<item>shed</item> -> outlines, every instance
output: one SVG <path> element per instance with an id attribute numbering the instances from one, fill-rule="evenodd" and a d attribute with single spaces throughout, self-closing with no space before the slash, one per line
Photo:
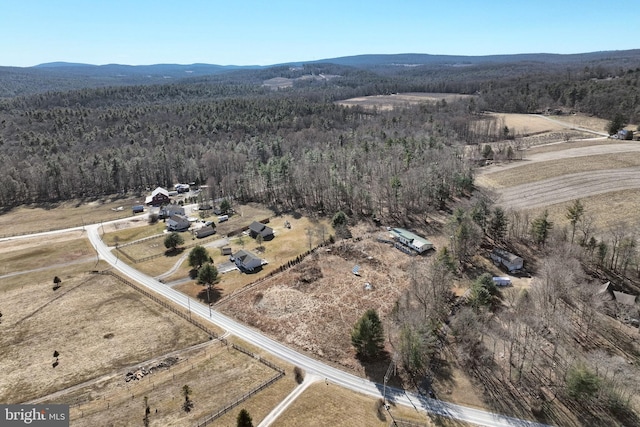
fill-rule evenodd
<path id="1" fill-rule="evenodd" d="M 232 249 L 229 247 L 222 247 L 221 250 L 221 254 L 224 256 L 233 254 L 232 253 Z"/>
<path id="2" fill-rule="evenodd" d="M 212 225 L 207 225 L 209 226 L 204 226 L 195 231 L 195 236 L 198 238 L 203 238 L 215 234 L 216 230 Z"/>
<path id="3" fill-rule="evenodd" d="M 524 262 L 522 258 L 505 250 L 497 248 L 494 248 L 490 256 L 493 261 L 496 265 L 502 265 L 507 268 L 508 271 L 511 272 L 522 270 Z"/>
<path id="4" fill-rule="evenodd" d="M 492 279 L 495 285 L 498 286 L 504 287 L 505 286 L 511 286 L 512 283 L 510 278 L 508 277 L 503 276 L 499 276 L 497 277 L 493 277 Z"/>
<path id="5" fill-rule="evenodd" d="M 134 205 L 132 208 L 132 212 L 133 214 L 137 213 L 141 213 L 144 212 L 144 206 L 142 205 Z"/>

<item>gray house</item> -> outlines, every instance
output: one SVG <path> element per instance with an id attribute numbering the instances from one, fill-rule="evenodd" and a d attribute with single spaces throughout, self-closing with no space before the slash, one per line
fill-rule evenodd
<path id="1" fill-rule="evenodd" d="M 249 233 L 252 238 L 256 238 L 260 234 L 264 240 L 269 240 L 273 239 L 274 235 L 273 233 L 273 229 L 260 222 L 255 221 L 249 225 Z"/>
<path id="2" fill-rule="evenodd" d="M 184 207 L 176 204 L 171 204 L 163 206 L 160 210 L 159 215 L 159 219 L 165 218 L 169 218 L 174 215 L 178 215 L 185 216 L 185 211 Z"/>
<path id="3" fill-rule="evenodd" d="M 518 271 L 523 269 L 524 262 L 522 258 L 503 249 L 494 248 L 490 256 L 494 263 L 495 264 L 504 266 L 510 272 Z"/>
<path id="4" fill-rule="evenodd" d="M 190 223 L 187 217 L 180 215 L 175 214 L 171 216 L 166 222 L 167 230 L 172 231 L 186 231 L 190 227 Z"/>
<path id="5" fill-rule="evenodd" d="M 241 271 L 248 271 L 252 272 L 256 269 L 261 267 L 263 263 L 261 259 L 251 252 L 246 250 L 241 250 L 232 255 L 232 260 Z"/>

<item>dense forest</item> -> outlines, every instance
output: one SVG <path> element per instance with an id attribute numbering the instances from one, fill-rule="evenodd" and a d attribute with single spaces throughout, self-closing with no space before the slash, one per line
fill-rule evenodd
<path id="1" fill-rule="evenodd" d="M 212 197 L 226 196 L 258 201 L 286 209 L 303 208 L 332 212 L 341 209 L 357 215 L 402 214 L 442 207 L 450 197 L 471 190 L 473 179 L 472 164 L 464 155 L 463 146 L 502 137 L 502 130 L 496 125 L 472 126 L 474 122 L 487 119 L 477 113 L 485 110 L 526 113 L 555 108 L 584 112 L 607 118 L 617 115 L 632 123 L 639 120 L 638 84 L 640 59 L 622 61 L 600 60 L 540 63 L 527 58 L 518 62 L 481 62 L 460 65 L 429 64 L 407 67 L 384 65 L 361 67 L 324 63 L 240 70 L 184 79 L 168 84 L 127 85 L 40 92 L 7 98 L 0 102 L 0 157 L 5 168 L 0 180 L 0 205 L 7 208 L 26 203 L 51 202 L 126 192 L 142 193 L 155 186 L 169 186 L 176 182 L 209 183 Z M 356 96 L 386 94 L 401 92 L 448 92 L 474 94 L 475 98 L 455 103 L 442 102 L 386 111 L 338 106 L 335 101 Z M 294 87 L 276 92 L 261 85 L 264 80 L 275 77 L 296 78 Z M 300 78 L 319 75 L 335 76 L 329 80 Z M 3 80 L 0 73 L 0 82 L 9 87 L 12 80 Z M 486 129 L 481 136 L 476 129 Z"/>

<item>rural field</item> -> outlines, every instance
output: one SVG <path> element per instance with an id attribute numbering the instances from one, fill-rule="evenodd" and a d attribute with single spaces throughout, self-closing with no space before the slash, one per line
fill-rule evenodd
<path id="1" fill-rule="evenodd" d="M 70 277 L 61 274 L 62 281 L 60 289 L 53 290 L 53 274 L 45 280 L 34 280 L 29 274 L 21 275 L 19 283 L 0 281 L 1 309 L 3 316 L 0 325 L 0 369 L 4 373 L 0 381 L 0 401 L 11 403 L 27 401 L 77 384 L 90 379 L 159 355 L 207 340 L 208 336 L 202 331 L 127 286 L 108 276 L 79 273 Z M 92 263 L 83 266 L 87 272 L 96 264 Z"/>
<path id="2" fill-rule="evenodd" d="M 328 425 L 342 427 L 360 426 L 385 427 L 393 424 L 394 419 L 401 425 L 407 425 L 402 422 L 421 427 L 471 427 L 471 424 L 454 421 L 444 417 L 428 416 L 413 409 L 392 405 L 387 413 L 382 409 L 378 412 L 378 399 L 353 393 L 329 383 L 318 381 L 307 388 L 302 395 L 295 400 L 276 421 L 275 426 L 307 427 L 322 427 Z M 313 418 L 308 414 L 314 414 Z"/>
<path id="3" fill-rule="evenodd" d="M 434 103 L 442 100 L 449 102 L 460 99 L 473 98 L 473 95 L 466 95 L 450 93 L 451 94 L 441 93 L 401 93 L 397 94 L 369 96 L 359 97 L 343 100 L 337 102 L 338 105 L 347 106 L 359 106 L 365 108 L 371 109 L 375 108 L 383 111 L 426 103 Z"/>
<path id="4" fill-rule="evenodd" d="M 556 143 L 533 147 L 525 151 L 523 160 L 496 164 L 482 168 L 477 172 L 476 185 L 494 195 L 497 203 L 508 209 L 530 212 L 532 217 L 545 209 L 549 210 L 551 220 L 560 225 L 566 223 L 566 206 L 579 197 L 585 206 L 585 212 L 592 217 L 598 228 L 603 232 L 618 224 L 625 223 L 630 227 L 640 230 L 640 221 L 634 213 L 639 202 L 638 193 L 640 186 L 640 144 L 633 141 L 624 142 L 602 138 L 585 141 L 560 141 Z M 557 122 L 567 119 L 567 124 L 585 127 L 595 127 L 594 131 L 601 131 L 604 121 L 595 119 L 579 121 L 575 116 L 562 116 L 553 119 Z"/>
<path id="5" fill-rule="evenodd" d="M 131 216 L 131 205 L 139 203 L 139 198 L 128 197 L 124 198 L 113 197 L 88 202 L 78 201 L 72 201 L 55 204 L 45 205 L 23 206 L 12 209 L 0 215 L 0 230 L 3 230 L 0 238 L 5 237 L 81 226 L 85 224 L 98 223 L 102 221 L 107 221 L 124 218 Z"/>
<path id="6" fill-rule="evenodd" d="M 207 344 L 178 352 L 171 356 L 177 360 L 172 366 L 157 368 L 139 380 L 125 381 L 124 371 L 77 391 L 73 394 L 56 399 L 56 401 L 73 401 L 80 398 L 80 403 L 73 406 L 70 413 L 73 426 L 120 425 L 137 425 L 145 414 L 144 398 L 146 397 L 150 410 L 150 426 L 176 426 L 193 425 L 210 415 L 222 409 L 276 376 L 277 372 L 254 358 L 218 341 L 213 341 Z M 259 420 L 268 414 L 296 385 L 290 368 L 288 373 L 264 389 L 251 396 L 217 420 L 212 425 L 231 425 L 240 409 L 248 407 L 254 420 Z M 193 402 L 193 407 L 188 413 L 183 410 L 183 388 L 186 384 L 191 390 L 190 398 Z M 154 365 L 161 361 L 172 359 L 162 358 L 144 366 Z M 90 395 L 90 399 L 82 398 Z"/>

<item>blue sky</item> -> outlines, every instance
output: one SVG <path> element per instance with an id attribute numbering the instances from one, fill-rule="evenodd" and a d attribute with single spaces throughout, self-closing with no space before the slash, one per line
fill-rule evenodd
<path id="1" fill-rule="evenodd" d="M 1 0 L 0 5 L 0 66 L 30 66 L 47 62 L 60 61 L 104 64 L 207 63 L 225 65 L 262 65 L 364 54 L 418 53 L 464 55 L 481 55 L 527 53 L 577 53 L 640 48 L 640 27 L 637 23 L 637 0 L 489 0 L 485 1 L 431 0 L 362 1 L 358 0 L 275 0 L 269 1 L 239 0 Z"/>

